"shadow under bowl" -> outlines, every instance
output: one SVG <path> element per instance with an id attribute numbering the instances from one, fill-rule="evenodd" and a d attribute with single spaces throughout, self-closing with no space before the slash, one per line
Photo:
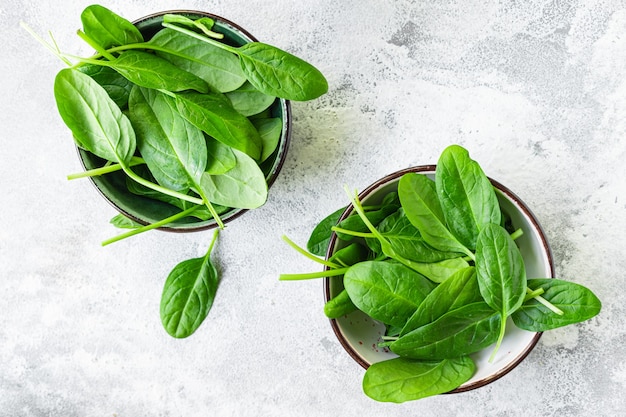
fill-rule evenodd
<path id="1" fill-rule="evenodd" d="M 524 260 L 528 277 L 554 278 L 554 267 L 551 251 L 544 233 L 538 221 L 526 204 L 508 188 L 494 180 L 490 179 L 495 188 L 502 211 L 509 216 L 515 229 L 521 228 L 524 233 L 516 242 L 520 249 Z M 450 393 L 457 393 L 480 388 L 500 378 L 510 372 L 525 359 L 540 339 L 542 333 L 525 331 L 516 327 L 509 317 L 507 324 L 506 333 L 495 360 L 490 364 L 489 359 L 492 347 L 470 355 L 476 364 L 476 371 L 472 378 Z M 378 347 L 386 330 L 385 325 L 369 317 L 360 310 L 330 321 L 331 326 L 341 345 L 356 362 L 366 369 L 372 364 L 396 357 L 389 349 Z M 364 205 L 375 205 L 380 203 L 386 194 L 396 191 L 401 177 L 408 173 L 418 173 L 434 179 L 436 165 L 426 165 L 401 170 L 391 174 L 375 182 L 360 193 L 359 198 Z M 324 278 L 324 297 L 326 302 L 343 290 L 342 277 Z M 326 257 L 327 261 L 338 250 L 346 246 L 346 242 L 340 241 L 333 232 Z M 339 221 L 351 215 L 354 207 L 349 204 Z"/>

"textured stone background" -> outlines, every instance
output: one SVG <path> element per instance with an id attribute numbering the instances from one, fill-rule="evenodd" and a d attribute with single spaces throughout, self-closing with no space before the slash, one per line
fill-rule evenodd
<path id="1" fill-rule="evenodd" d="M 28 0 L 3 0 L 0 6 L 1 146 L 0 164 L 0 416 L 340 416 L 626 416 L 626 297 L 624 292 L 626 209 L 626 4 L 621 1 L 580 0 L 472 1 L 277 0 L 191 1 L 108 1 L 103 4 L 132 20 L 156 11 L 183 8 L 209 11 L 238 22 L 261 40 L 292 52 L 315 64 L 329 78 L 330 92 L 316 101 L 293 104 L 294 124 L 292 144 L 285 166 L 265 206 L 238 219 L 222 233 L 215 254 L 223 279 L 211 315 L 197 333 L 187 340 L 174 340 L 163 332 L 158 313 L 160 293 L 167 273 L 179 261 L 204 254 L 212 233 L 180 235 L 152 232 L 102 249 L 99 242 L 117 232 L 107 223 L 115 213 L 87 181 L 66 181 L 66 174 L 81 170 L 70 136 L 55 109 L 51 82 L 62 64 L 17 25 L 23 19 L 40 33 L 52 30 L 62 50 L 83 55 L 90 52 L 74 34 L 87 1 L 47 2 Z M 278 273 L 314 271 L 320 268 L 293 252 L 279 238 L 284 233 L 303 245 L 317 221 L 346 202 L 343 185 L 362 189 L 384 175 L 408 166 L 434 163 L 442 149 L 453 142 L 466 146 L 490 176 L 509 186 L 530 205 L 541 222 L 552 245 L 558 275 L 592 288 L 603 301 L 603 312 L 590 322 L 545 333 L 536 349 L 519 368 L 486 388 L 458 395 L 436 397 L 398 406 L 372 402 L 361 392 L 362 369 L 342 350 L 323 314 L 322 282 L 279 283 Z"/>

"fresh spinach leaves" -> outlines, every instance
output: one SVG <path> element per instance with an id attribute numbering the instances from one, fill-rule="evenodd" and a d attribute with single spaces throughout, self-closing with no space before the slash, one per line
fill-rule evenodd
<path id="1" fill-rule="evenodd" d="M 354 213 L 339 222 L 343 208 L 329 215 L 314 228 L 307 246 L 309 253 L 287 240 L 290 244 L 308 257 L 325 265 L 326 270 L 319 273 L 281 275 L 280 280 L 292 280 L 330 277 L 343 285 L 336 296 L 327 301 L 323 311 L 332 320 L 357 310 L 386 325 L 387 329 L 378 346 L 387 348 L 400 357 L 371 364 L 364 375 L 363 391 L 377 401 L 404 402 L 450 391 L 468 381 L 475 372 L 475 366 L 469 355 L 494 345 L 490 361 L 494 358 L 505 335 L 505 324 L 510 316 L 519 328 L 538 332 L 590 319 L 599 313 L 602 304 L 591 291 L 580 285 L 556 279 L 527 279 L 524 259 L 514 239 L 524 232 L 512 228 L 509 214 L 502 212 L 492 184 L 481 168 L 462 147 L 453 144 L 442 152 L 433 179 L 419 173 L 407 173 L 398 180 L 398 193 L 391 192 L 383 198 L 381 206 L 364 207 L 356 194 L 349 193 Z M 334 231 L 338 248 L 327 262 L 314 257 L 325 255 Z M 400 206 L 395 205 L 399 196 Z"/>

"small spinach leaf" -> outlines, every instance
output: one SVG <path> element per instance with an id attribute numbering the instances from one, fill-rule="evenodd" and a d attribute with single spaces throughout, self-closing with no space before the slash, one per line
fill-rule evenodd
<path id="1" fill-rule="evenodd" d="M 311 233 L 307 243 L 307 250 L 311 253 L 318 256 L 325 256 L 327 251 L 332 233 L 332 227 L 334 227 L 347 207 L 342 207 L 329 215 L 317 224 Z"/>
<path id="2" fill-rule="evenodd" d="M 344 289 L 336 296 L 331 299 L 325 303 L 324 308 L 324 312 L 327 318 L 333 319 L 338 318 L 357 310 L 357 308 L 351 300 L 349 296 L 347 291 Z"/>
<path id="3" fill-rule="evenodd" d="M 231 147 L 228 146 L 208 136 L 205 136 L 208 156 L 207 163 L 206 172 L 212 175 L 218 175 L 226 173 L 236 165 L 237 161 Z"/>
<path id="4" fill-rule="evenodd" d="M 256 119 L 251 119 L 252 123 L 257 130 L 261 139 L 262 147 L 261 156 L 258 163 L 264 162 L 274 153 L 280 142 L 283 126 L 283 121 L 279 118 L 260 118 Z"/>
<path id="5" fill-rule="evenodd" d="M 169 335 L 178 338 L 185 338 L 194 333 L 208 315 L 217 291 L 219 279 L 217 270 L 211 261 L 210 257 L 219 229 L 216 229 L 208 251 L 204 257 L 191 259 L 179 263 L 170 273 L 165 282 L 160 305 L 160 314 L 163 326 Z"/>
<path id="6" fill-rule="evenodd" d="M 246 117 L 258 114 L 269 108 L 276 98 L 272 96 L 262 93 L 248 82 L 246 82 L 236 90 L 226 93 L 226 97 L 231 101 L 233 108 Z"/>

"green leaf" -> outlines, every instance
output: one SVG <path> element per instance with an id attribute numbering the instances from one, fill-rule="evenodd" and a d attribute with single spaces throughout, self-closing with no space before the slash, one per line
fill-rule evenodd
<path id="1" fill-rule="evenodd" d="M 482 301 L 482 297 L 480 293 L 474 267 L 467 267 L 454 274 L 444 281 L 428 294 L 412 316 L 408 320 L 402 329 L 400 336 L 406 334 L 413 330 L 432 322 L 436 320 L 448 312 L 472 303 Z"/>
<path id="2" fill-rule="evenodd" d="M 326 217 L 315 226 L 309 237 L 307 244 L 307 250 L 311 253 L 318 256 L 325 256 L 327 251 L 332 233 L 332 227 L 337 225 L 339 219 L 347 207 L 342 207 Z"/>
<path id="3" fill-rule="evenodd" d="M 476 240 L 480 231 L 488 224 L 501 224 L 501 212 L 494 188 L 478 163 L 470 158 L 467 150 L 457 145 L 452 145 L 445 149 L 439 159 L 436 169 L 436 187 L 446 223 L 453 234 L 463 245 L 472 250 L 476 248 Z"/>
<path id="4" fill-rule="evenodd" d="M 157 89 L 161 89 L 173 92 L 178 92 L 186 90 L 195 90 L 202 93 L 208 92 L 208 86 L 206 82 L 200 78 L 192 74 L 177 67 L 168 61 L 153 54 L 142 51 L 134 50 L 128 50 L 123 53 L 113 61 L 102 61 L 102 65 L 109 66 L 133 83 L 146 88 Z M 96 61 L 90 61 L 90 63 L 96 63 Z"/>
<path id="5" fill-rule="evenodd" d="M 237 48 L 243 71 L 250 83 L 260 91 L 268 95 L 296 101 L 304 101 L 314 99 L 328 92 L 328 83 L 320 71 L 310 64 L 299 58 L 273 46 L 258 42 L 252 42 Z"/>
<path id="6" fill-rule="evenodd" d="M 372 364 L 366 371 L 363 380 L 363 389 L 366 395 L 377 401 L 399 403 L 415 400 L 452 391 L 470 379 L 475 372 L 476 366 L 470 357 L 464 356 L 459 358 L 446 359 L 441 361 L 432 361 L 426 362 L 413 360 L 405 358 L 396 358 Z"/>
<path id="7" fill-rule="evenodd" d="M 122 109 L 127 106 L 129 97 L 133 84 L 116 71 L 111 68 L 98 65 L 88 64 L 83 64 L 76 69 L 88 75 L 103 87 L 113 101 Z"/>
<path id="8" fill-rule="evenodd" d="M 209 249 L 204 257 L 191 259 L 179 263 L 170 273 L 165 282 L 160 305 L 160 314 L 163 326 L 169 335 L 178 338 L 185 338 L 194 333 L 202 323 L 209 313 L 215 297 L 219 281 L 218 272 L 209 257 L 217 237 L 217 228 Z"/>
<path id="9" fill-rule="evenodd" d="M 144 40 L 142 35 L 136 27 L 129 21 L 116 14 L 110 10 L 100 5 L 90 5 L 84 9 L 81 15 L 81 20 L 83 27 L 83 31 L 92 39 L 106 49 L 111 47 L 143 42 Z"/>
<path id="10" fill-rule="evenodd" d="M 186 93 L 175 95 L 179 113 L 197 127 L 212 137 L 226 145 L 245 153 L 255 160 L 260 159 L 262 143 L 258 132 L 249 120 L 234 110 L 227 99 L 221 95 L 209 94 Z"/>
<path id="11" fill-rule="evenodd" d="M 391 257 L 399 261 L 405 265 L 428 278 L 432 281 L 438 283 L 444 282 L 446 280 L 453 274 L 468 267 L 469 263 L 465 259 L 460 257 L 449 259 L 445 259 L 441 261 L 428 263 L 422 262 L 416 262 L 402 258 L 396 254 L 391 253 Z"/>
<path id="12" fill-rule="evenodd" d="M 158 183 L 170 189 L 178 191 L 186 191 L 192 186 L 199 184 L 207 164 L 207 149 L 205 139 L 202 132 L 178 114 L 174 100 L 170 97 L 158 91 L 135 86 L 131 93 L 129 107 L 131 120 L 137 133 L 138 147 L 142 156 Z"/>
<path id="13" fill-rule="evenodd" d="M 524 261 L 518 247 L 504 228 L 498 225 L 491 224 L 484 227 L 477 240 L 476 257 L 476 265 L 477 275 L 480 291 L 484 299 L 493 309 L 502 313 L 506 317 L 515 311 L 523 302 L 526 292 L 526 277 Z"/>
<path id="14" fill-rule="evenodd" d="M 255 88 L 250 82 L 246 82 L 236 90 L 226 93 L 226 97 L 231 101 L 233 108 L 246 117 L 261 113 L 272 105 L 276 98 L 276 97 L 262 93 Z"/>
<path id="15" fill-rule="evenodd" d="M 209 201 L 220 205 L 237 208 L 252 209 L 259 207 L 264 204 L 267 199 L 268 189 L 264 174 L 253 159 L 242 152 L 232 149 L 238 163 L 231 169 L 225 173 L 220 175 L 212 175 L 205 172 L 202 177 L 201 186 Z"/>
<path id="16" fill-rule="evenodd" d="M 329 261 L 343 266 L 350 266 L 362 261 L 367 260 L 368 255 L 368 251 L 366 247 L 359 243 L 352 243 L 336 251 L 333 254 L 329 259 Z"/>
<path id="17" fill-rule="evenodd" d="M 516 326 L 525 330 L 536 332 L 540 332 L 587 320 L 597 315 L 601 309 L 601 302 L 591 290 L 579 284 L 557 279 L 528 279 L 528 287 L 534 290 L 541 288 L 545 291 L 540 296 L 564 312 L 563 316 L 556 314 L 535 299 L 528 300 L 516 311 L 511 315 Z"/>
<path id="18" fill-rule="evenodd" d="M 324 312 L 327 318 L 333 319 L 338 318 L 357 310 L 357 308 L 351 300 L 349 296 L 347 291 L 344 289 L 336 296 L 331 299 L 325 303 L 324 308 Z"/>
<path id="19" fill-rule="evenodd" d="M 380 224 L 386 217 L 395 212 L 401 207 L 397 192 L 390 192 L 384 196 L 383 200 L 377 208 L 365 211 L 365 216 L 374 227 Z M 353 212 L 350 216 L 341 221 L 337 226 L 340 228 L 356 232 L 367 232 L 369 228 L 358 213 Z M 340 239 L 348 241 L 353 239 L 353 236 L 338 232 L 337 235 Z"/>
<path id="20" fill-rule="evenodd" d="M 54 93 L 59 112 L 66 125 L 70 128 L 78 145 L 83 148 L 104 159 L 127 165 L 135 152 L 136 140 L 134 131 L 129 120 L 101 86 L 89 76 L 78 71 L 68 68 L 60 71 L 55 78 Z"/>
<path id="21" fill-rule="evenodd" d="M 133 220 L 121 214 L 119 214 L 110 219 L 110 223 L 114 226 L 121 229 L 136 229 L 144 226 L 144 225 Z"/>
<path id="22" fill-rule="evenodd" d="M 401 264 L 388 262 L 374 261 L 364 261 L 350 267 L 344 276 L 344 285 L 353 303 L 362 311 L 371 317 L 384 323 L 399 326 L 403 326 L 406 321 L 413 313 L 426 296 L 435 286 L 431 281 Z"/>
<path id="23" fill-rule="evenodd" d="M 246 80 L 236 55 L 215 46 L 168 28 L 163 28 L 149 42 L 171 51 L 172 52 L 156 51 L 157 55 L 167 60 L 176 66 L 203 79 L 212 89 L 221 92 L 227 92 L 235 90 L 242 86 Z"/>
<path id="24" fill-rule="evenodd" d="M 223 174 L 234 168 L 237 163 L 237 160 L 232 150 L 232 148 L 208 136 L 205 136 L 208 156 L 206 172 L 212 175 L 218 175 Z"/>
<path id="25" fill-rule="evenodd" d="M 409 332 L 399 338 L 390 345 L 390 349 L 398 355 L 415 359 L 432 360 L 450 359 L 477 352 L 494 343 L 498 338 L 498 330 L 501 326 L 501 315 L 483 302 L 469 304 L 448 312 L 434 321 Z"/>
<path id="26" fill-rule="evenodd" d="M 258 163 L 264 162 L 272 155 L 279 145 L 282 132 L 283 124 L 282 120 L 279 118 L 260 118 L 256 119 L 252 119 L 251 121 L 258 132 L 260 136 L 262 144 L 262 149 L 261 156 Z"/>
<path id="27" fill-rule="evenodd" d="M 398 192 L 402 206 L 408 219 L 420 232 L 424 240 L 431 246 L 441 251 L 464 253 L 473 258 L 473 253 L 461 243 L 457 239 L 449 230 L 446 224 L 443 212 L 437 195 L 435 182 L 423 175 L 416 173 L 409 173 L 402 176 L 398 185 Z"/>

